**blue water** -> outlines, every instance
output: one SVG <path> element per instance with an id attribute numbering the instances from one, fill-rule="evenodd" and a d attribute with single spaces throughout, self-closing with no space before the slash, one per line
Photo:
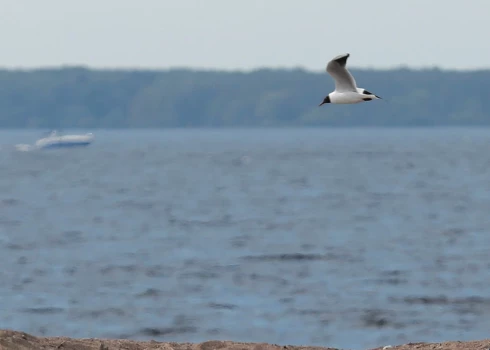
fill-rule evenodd
<path id="1" fill-rule="evenodd" d="M 317 345 L 357 349 L 411 342 L 480 339 L 488 337 L 490 310 L 490 129 L 266 129 L 240 130 L 95 131 L 95 141 L 88 148 L 21 152 L 12 145 L 35 142 L 40 131 L 0 131 L 0 327 L 21 330 L 37 335 L 84 337 L 111 337 L 199 342 L 211 339 Z"/>

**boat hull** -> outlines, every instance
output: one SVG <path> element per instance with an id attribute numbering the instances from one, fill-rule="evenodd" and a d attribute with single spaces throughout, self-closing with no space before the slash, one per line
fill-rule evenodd
<path id="1" fill-rule="evenodd" d="M 85 147 L 91 144 L 94 138 L 92 134 L 88 134 L 86 135 L 77 135 L 55 136 L 51 136 L 38 140 L 35 145 L 39 149 L 67 148 L 81 147 Z"/>
<path id="2" fill-rule="evenodd" d="M 40 149 L 44 149 L 61 148 L 65 148 L 82 147 L 87 146 L 91 144 L 91 142 L 80 142 L 78 143 L 56 143 L 48 144 L 41 146 L 39 146 Z"/>

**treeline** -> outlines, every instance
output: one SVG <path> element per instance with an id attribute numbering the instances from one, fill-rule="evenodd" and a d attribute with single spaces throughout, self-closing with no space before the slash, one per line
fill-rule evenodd
<path id="1" fill-rule="evenodd" d="M 251 72 L 231 72 L 180 70 L 150 71 L 97 70 L 68 67 L 69 68 L 29 70 L 0 70 L 0 128 L 130 128 L 199 127 L 318 126 L 433 126 L 456 125 L 490 125 L 490 70 L 465 72 L 434 69 L 420 70 L 401 69 L 391 70 L 352 70 L 359 85 L 385 98 L 385 101 L 374 101 L 356 105 L 318 105 L 335 84 L 327 73 L 313 73 L 299 69 L 291 70 L 262 69 Z"/>

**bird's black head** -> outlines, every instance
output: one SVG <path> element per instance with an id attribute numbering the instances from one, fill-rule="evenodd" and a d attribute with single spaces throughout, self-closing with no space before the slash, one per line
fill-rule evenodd
<path id="1" fill-rule="evenodd" d="M 327 95 L 319 106 L 323 106 L 322 105 L 327 103 L 331 103 L 331 101 L 329 95 Z"/>

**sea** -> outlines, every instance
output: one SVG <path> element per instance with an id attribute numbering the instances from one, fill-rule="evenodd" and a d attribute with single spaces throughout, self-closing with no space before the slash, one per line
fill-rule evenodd
<path id="1" fill-rule="evenodd" d="M 241 129 L 92 130 L 96 141 L 84 148 L 45 150 L 15 148 L 17 144 L 30 144 L 43 135 L 41 130 L 0 130 L 0 328 L 17 330 L 40 336 L 58 336 L 189 342 L 220 340 L 272 343 L 282 345 L 317 345 L 359 350 L 380 346 L 429 341 L 488 339 L 490 318 L 490 128 L 265 128 Z"/>

